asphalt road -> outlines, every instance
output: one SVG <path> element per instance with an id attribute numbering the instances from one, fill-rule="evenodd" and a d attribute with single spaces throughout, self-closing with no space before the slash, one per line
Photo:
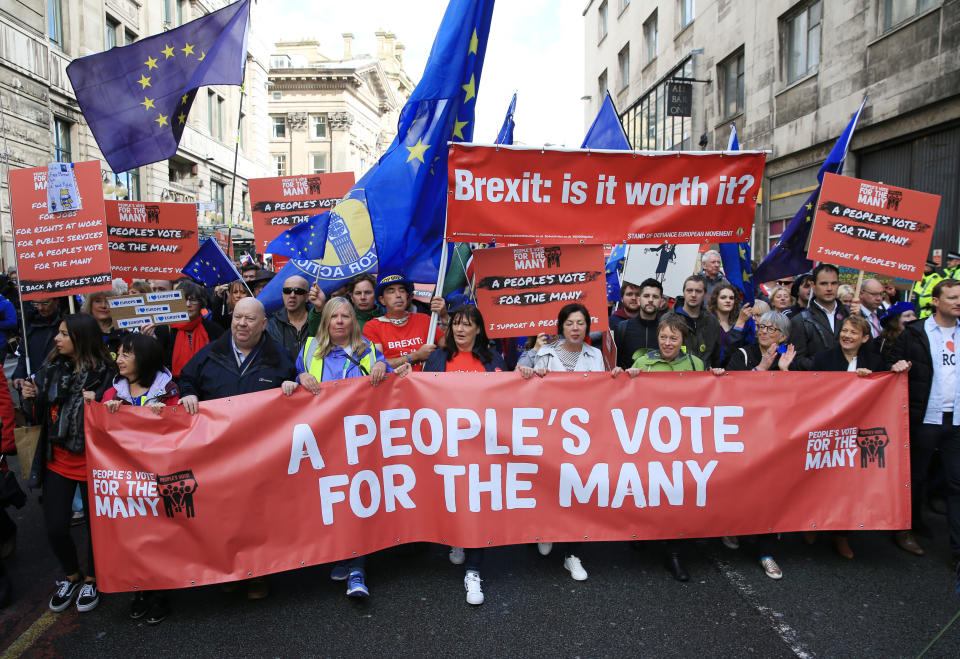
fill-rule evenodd
<path id="1" fill-rule="evenodd" d="M 461 656 L 743 656 L 917 656 L 960 609 L 949 561 L 944 517 L 928 514 L 936 537 L 920 540 L 929 551 L 925 557 L 908 556 L 893 544 L 888 533 L 872 532 L 851 535 L 856 558 L 848 561 L 835 554 L 826 535 L 810 547 L 797 535 L 784 536 L 774 553 L 785 574 L 781 582 L 767 578 L 747 548 L 732 552 L 715 539 L 685 542 L 692 580 L 677 584 L 663 568 L 655 548 L 636 549 L 627 543 L 596 543 L 585 546 L 581 556 L 591 578 L 584 582 L 571 581 L 557 554 L 542 558 L 532 545 L 489 549 L 482 574 L 486 603 L 478 608 L 464 603 L 463 570 L 448 563 L 445 548 L 432 545 L 402 547 L 378 553 L 368 561 L 369 600 L 358 602 L 344 597 L 344 583 L 330 581 L 328 565 L 270 576 L 271 595 L 255 602 L 210 586 L 174 593 L 172 616 L 155 627 L 127 619 L 129 594 L 104 594 L 97 610 L 81 615 L 72 608 L 58 615 L 47 611 L 47 602 L 59 570 L 43 536 L 40 509 L 35 497 L 13 516 L 20 527 L 17 550 L 6 566 L 15 579 L 16 601 L 0 613 L 0 657 L 99 656 L 111 657 L 456 655 Z M 927 657 L 960 657 L 959 621 L 944 634 Z"/>

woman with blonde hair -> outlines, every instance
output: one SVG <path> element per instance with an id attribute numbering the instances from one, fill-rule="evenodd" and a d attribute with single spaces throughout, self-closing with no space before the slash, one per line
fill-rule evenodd
<path id="1" fill-rule="evenodd" d="M 784 313 L 792 306 L 790 289 L 784 286 L 776 286 L 771 292 L 769 296 L 770 304 L 773 311 Z"/>
<path id="2" fill-rule="evenodd" d="M 362 337 L 354 308 L 348 300 L 342 297 L 333 297 L 324 304 L 317 335 L 307 339 L 297 358 L 298 382 L 313 395 L 321 394 L 320 382 L 358 377 L 369 377 L 373 386 L 379 385 L 390 371 L 402 377 L 412 369 L 407 363 L 393 369 L 370 341 Z M 336 566 L 333 571 L 333 579 L 347 579 L 347 595 L 351 597 L 366 597 L 370 594 L 365 582 L 365 556 L 356 556 L 350 560 L 346 567 L 346 574 L 342 576 L 342 566 Z"/>

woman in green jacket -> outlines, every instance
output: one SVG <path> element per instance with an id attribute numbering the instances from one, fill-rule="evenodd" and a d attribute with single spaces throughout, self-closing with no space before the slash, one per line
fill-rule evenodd
<path id="1" fill-rule="evenodd" d="M 632 367 L 626 371 L 632 378 L 642 372 L 661 372 L 702 371 L 706 370 L 704 363 L 701 359 L 682 350 L 683 344 L 689 329 L 684 319 L 676 313 L 668 313 L 662 316 L 658 325 L 658 349 L 650 351 L 635 360 Z"/>

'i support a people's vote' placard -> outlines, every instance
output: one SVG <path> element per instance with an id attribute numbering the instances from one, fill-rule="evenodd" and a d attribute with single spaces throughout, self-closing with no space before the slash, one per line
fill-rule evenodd
<path id="1" fill-rule="evenodd" d="M 19 169 L 10 171 L 12 212 L 22 300 L 31 300 L 111 289 L 111 270 L 108 247 L 100 167 L 98 160 L 73 164 L 82 207 L 52 212 L 48 209 L 47 181 L 48 167 Z"/>

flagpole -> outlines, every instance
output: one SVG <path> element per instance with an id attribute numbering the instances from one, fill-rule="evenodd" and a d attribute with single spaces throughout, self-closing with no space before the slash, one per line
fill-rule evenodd
<path id="1" fill-rule="evenodd" d="M 447 231 L 447 212 L 445 207 L 444 235 L 444 239 L 442 243 L 442 250 L 437 282 L 434 292 L 434 297 L 442 294 L 447 267 L 448 253 L 448 243 L 446 239 Z M 439 315 L 435 312 L 431 312 L 431 316 L 427 340 L 427 344 L 434 344 L 434 341 L 439 320 Z"/>
<path id="2" fill-rule="evenodd" d="M 23 293 L 20 283 L 20 272 L 18 256 L 16 246 L 16 232 L 13 219 L 12 192 L 10 173 L 10 154 L 7 143 L 7 137 L 5 127 L 5 112 L 2 100 L 2 95 L 0 95 L 0 131 L 3 141 L 3 159 L 6 171 L 5 175 L 8 191 L 8 207 L 10 214 L 10 224 L 14 241 L 14 258 L 17 271 L 17 281 L 18 303 L 20 308 L 21 328 L 23 338 L 22 346 L 24 353 L 27 378 L 32 372 L 27 337 L 26 317 L 23 302 Z"/>
<path id="3" fill-rule="evenodd" d="M 245 93 L 245 73 L 247 61 L 245 55 L 243 69 L 241 77 L 240 96 L 238 107 L 238 116 L 234 158 L 232 174 L 230 209 L 228 224 L 228 258 L 233 262 L 232 230 L 237 172 L 240 138 L 240 133 L 242 126 L 242 110 Z"/>

